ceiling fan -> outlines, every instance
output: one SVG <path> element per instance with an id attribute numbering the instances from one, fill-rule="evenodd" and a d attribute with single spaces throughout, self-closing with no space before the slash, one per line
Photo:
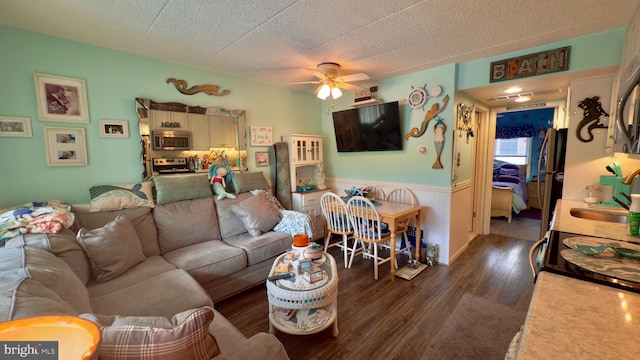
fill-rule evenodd
<path id="1" fill-rule="evenodd" d="M 364 73 L 357 73 L 343 76 L 339 76 L 340 66 L 338 63 L 330 62 L 325 62 L 318 64 L 316 69 L 306 69 L 319 79 L 315 81 L 297 82 L 291 84 L 320 84 L 320 86 L 313 92 L 316 93 L 318 98 L 325 100 L 330 94 L 334 100 L 342 96 L 341 88 L 356 92 L 362 90 L 363 88 L 359 86 L 351 84 L 348 82 L 360 81 L 369 79 L 368 75 Z"/>

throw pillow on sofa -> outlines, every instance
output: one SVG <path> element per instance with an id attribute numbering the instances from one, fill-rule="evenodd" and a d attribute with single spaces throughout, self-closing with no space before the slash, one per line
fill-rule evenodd
<path id="1" fill-rule="evenodd" d="M 220 354 L 220 350 L 214 337 L 207 332 L 214 317 L 214 312 L 212 308 L 204 307 L 189 310 L 176 314 L 171 320 L 163 317 L 152 317 L 130 316 L 126 317 L 89 314 L 81 314 L 80 317 L 96 323 L 101 330 L 101 341 L 99 351 L 100 360 L 119 359 L 165 359 L 180 360 L 209 359 Z"/>
<path id="2" fill-rule="evenodd" d="M 154 181 L 156 190 L 158 204 L 164 204 L 178 201 L 212 197 L 213 193 L 206 174 L 197 174 L 193 175 L 182 175 L 160 176 L 154 177 Z"/>
<path id="3" fill-rule="evenodd" d="M 129 208 L 146 207 L 155 207 L 153 199 L 151 182 L 141 182 L 143 183 L 131 184 L 107 185 L 97 185 L 89 187 L 90 197 L 90 211 L 95 212 L 117 210 Z"/>
<path id="4" fill-rule="evenodd" d="M 91 265 L 92 271 L 98 282 L 104 282 L 112 279 L 120 275 L 145 259 L 140 240 L 131 221 L 125 215 L 120 215 L 103 227 L 88 231 L 82 227 L 78 232 L 77 240 L 89 259 Z"/>
<path id="5" fill-rule="evenodd" d="M 273 205 L 266 197 L 264 192 L 259 192 L 258 194 L 243 201 L 231 208 L 234 214 L 242 220 L 248 232 L 255 237 L 259 236 L 266 232 L 272 230 L 274 226 L 280 222 L 281 216 L 279 212 L 275 209 Z"/>

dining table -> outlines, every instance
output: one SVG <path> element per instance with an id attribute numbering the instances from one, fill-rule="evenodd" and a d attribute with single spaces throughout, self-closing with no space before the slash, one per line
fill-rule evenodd
<path id="1" fill-rule="evenodd" d="M 422 207 L 418 204 L 412 204 L 400 203 L 384 200 L 375 200 L 373 203 L 380 216 L 381 222 L 388 224 L 388 229 L 390 232 L 390 258 L 394 260 L 396 253 L 396 235 L 399 230 L 403 230 L 406 226 L 407 219 L 414 217 L 416 221 L 416 236 L 415 257 L 416 261 L 420 259 L 420 243 L 421 239 L 419 239 Z M 391 281 L 395 281 L 395 266 L 391 265 Z"/>
<path id="2" fill-rule="evenodd" d="M 420 259 L 420 233 L 421 214 L 422 210 L 421 206 L 418 204 L 411 204 L 399 203 L 383 200 L 377 200 L 376 209 L 380 215 L 381 221 L 388 224 L 388 229 L 391 233 L 390 244 L 390 255 L 391 259 L 395 259 L 396 243 L 396 233 L 404 227 L 400 225 L 405 223 L 407 219 L 414 217 L 416 221 L 416 236 L 415 257 L 416 261 Z M 395 281 L 395 266 L 391 262 L 391 281 Z"/>

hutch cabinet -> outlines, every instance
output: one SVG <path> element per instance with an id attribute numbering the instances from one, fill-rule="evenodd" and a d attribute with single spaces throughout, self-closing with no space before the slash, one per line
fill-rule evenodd
<path id="1" fill-rule="evenodd" d="M 317 184 L 319 171 L 323 165 L 323 155 L 322 151 L 323 141 L 322 136 L 312 135 L 291 134 L 282 136 L 282 140 L 287 142 L 289 150 L 289 166 L 291 174 L 290 178 L 292 193 L 292 206 L 293 210 L 303 212 L 311 217 L 314 227 L 313 240 L 319 239 L 324 237 L 324 220 L 320 205 L 320 199 L 322 195 L 331 190 L 327 189 L 304 191 L 308 180 L 310 180 Z"/>

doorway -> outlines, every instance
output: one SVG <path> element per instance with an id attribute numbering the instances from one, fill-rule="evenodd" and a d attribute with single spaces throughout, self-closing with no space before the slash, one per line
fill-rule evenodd
<path id="1" fill-rule="evenodd" d="M 474 164 L 474 212 L 476 216 L 473 222 L 473 231 L 484 235 L 492 233 L 491 200 L 493 180 L 493 170 L 495 143 L 498 118 L 498 114 L 527 110 L 553 108 L 553 120 L 552 127 L 562 127 L 565 122 L 565 101 L 551 101 L 546 103 L 503 107 L 488 109 L 476 106 L 480 113 L 475 115 L 481 120 L 484 112 L 487 117 L 487 121 L 478 125 L 478 147 L 475 151 L 477 155 Z M 504 219 L 503 229 L 498 228 L 494 223 L 495 230 L 513 235 L 518 233 L 512 230 L 524 227 L 522 222 L 512 222 L 513 226 Z M 529 232 L 536 235 L 526 235 L 536 241 L 538 232 Z M 528 228 L 540 227 L 538 219 L 537 225 L 527 224 Z M 532 162 L 527 168 L 534 166 L 537 174 L 537 165 Z M 528 183 L 538 179 L 530 176 Z M 533 185 L 529 183 L 529 189 L 533 189 Z M 524 222 L 531 223 L 527 218 Z M 528 173 L 533 174 L 529 169 Z"/>

